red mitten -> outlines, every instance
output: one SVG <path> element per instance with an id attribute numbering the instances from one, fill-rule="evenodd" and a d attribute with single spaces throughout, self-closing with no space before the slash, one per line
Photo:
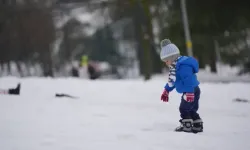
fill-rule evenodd
<path id="1" fill-rule="evenodd" d="M 168 102 L 169 98 L 169 92 L 168 91 L 164 89 L 164 90 L 161 96 L 161 100 L 164 102 Z"/>
<path id="2" fill-rule="evenodd" d="M 184 97 L 184 99 L 188 102 L 193 102 L 194 100 L 194 96 L 195 98 L 194 93 L 186 93 Z"/>

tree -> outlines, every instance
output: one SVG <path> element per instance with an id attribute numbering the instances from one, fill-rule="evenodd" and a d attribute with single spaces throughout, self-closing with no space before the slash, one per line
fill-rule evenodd
<path id="1" fill-rule="evenodd" d="M 216 72 L 216 61 L 214 41 L 216 36 L 221 36 L 227 31 L 231 32 L 235 31 L 239 31 L 245 29 L 249 26 L 250 18 L 248 14 L 249 10 L 247 6 L 249 6 L 249 1 L 240 1 L 234 2 L 236 1 L 214 0 L 209 1 L 191 0 L 186 0 L 187 5 L 188 15 L 192 39 L 193 43 L 194 53 L 202 63 L 200 64 L 210 64 L 212 72 Z M 181 27 L 182 21 L 181 23 L 180 6 L 180 1 L 173 1 L 173 3 L 170 7 L 170 13 L 172 14 L 171 18 L 168 18 L 169 25 L 166 30 L 165 35 L 171 35 L 174 41 L 178 41 L 182 39 L 183 33 L 175 36 L 173 35 L 184 29 Z M 174 31 L 176 33 L 170 33 Z"/>
<path id="2" fill-rule="evenodd" d="M 218 48 L 220 52 L 222 57 L 222 61 L 227 63 L 231 65 L 231 66 L 238 65 L 242 67 L 239 73 L 240 74 L 249 73 L 250 71 L 250 65 L 249 67 L 250 61 L 250 45 L 248 41 L 250 34 L 249 30 L 242 30 L 244 31 L 230 33 L 224 36 L 217 37 L 216 39 L 218 43 Z"/>
<path id="3" fill-rule="evenodd" d="M 51 1 L 46 0 L 46 1 L 39 0 L 39 1 L 28 0 L 20 2 L 14 1 L 6 1 L 0 5 L 0 15 L 1 13 L 0 22 L 0 47 L 3 51 L 4 55 L 2 58 L 0 56 L 1 61 L 4 62 L 17 61 L 15 62 L 21 61 L 26 62 L 30 60 L 41 63 L 44 71 L 44 75 L 49 76 L 53 76 L 53 67 L 51 55 L 51 45 L 54 41 L 55 33 L 51 7 L 47 6 Z M 38 57 L 34 58 L 34 54 L 38 54 Z"/>

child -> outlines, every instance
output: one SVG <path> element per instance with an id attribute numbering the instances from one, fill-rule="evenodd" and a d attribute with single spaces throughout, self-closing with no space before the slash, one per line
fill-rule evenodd
<path id="1" fill-rule="evenodd" d="M 166 63 L 169 68 L 169 77 L 168 82 L 165 86 L 164 90 L 161 96 L 161 100 L 164 102 L 168 102 L 169 98 L 169 93 L 175 88 L 178 93 L 182 93 L 181 101 L 179 109 L 181 119 L 178 121 L 182 124 L 174 130 L 180 132 L 182 131 L 187 132 L 192 132 L 196 133 L 199 132 L 203 132 L 203 122 L 199 115 L 197 111 L 199 107 L 199 102 L 200 94 L 199 81 L 197 80 L 196 73 L 198 73 L 199 67 L 197 60 L 192 57 L 185 56 L 181 56 L 178 47 L 174 44 L 168 39 L 161 40 L 161 51 L 160 56 L 162 61 Z"/>

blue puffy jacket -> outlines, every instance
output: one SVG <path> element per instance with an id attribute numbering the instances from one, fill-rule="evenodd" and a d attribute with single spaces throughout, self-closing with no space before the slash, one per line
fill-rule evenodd
<path id="1" fill-rule="evenodd" d="M 200 84 L 198 80 L 197 79 L 196 73 L 198 73 L 199 69 L 199 65 L 197 60 L 195 58 L 186 56 L 182 56 L 177 60 L 176 67 L 176 79 L 173 87 L 169 87 L 168 83 L 166 84 L 165 89 L 170 92 L 171 91 L 175 88 L 177 89 L 175 90 L 179 93 L 190 92 L 188 93 L 194 92 L 195 87 L 196 87 Z"/>

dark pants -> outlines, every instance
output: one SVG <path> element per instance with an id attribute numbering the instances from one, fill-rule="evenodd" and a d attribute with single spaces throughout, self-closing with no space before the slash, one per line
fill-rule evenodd
<path id="1" fill-rule="evenodd" d="M 179 109 L 181 118 L 184 119 L 192 119 L 194 120 L 201 119 L 198 113 L 197 112 L 199 108 L 200 91 L 200 89 L 198 86 L 195 88 L 195 92 L 194 95 L 195 93 L 194 101 L 192 102 L 187 102 L 184 98 L 184 94 L 186 93 L 183 93 Z"/>

